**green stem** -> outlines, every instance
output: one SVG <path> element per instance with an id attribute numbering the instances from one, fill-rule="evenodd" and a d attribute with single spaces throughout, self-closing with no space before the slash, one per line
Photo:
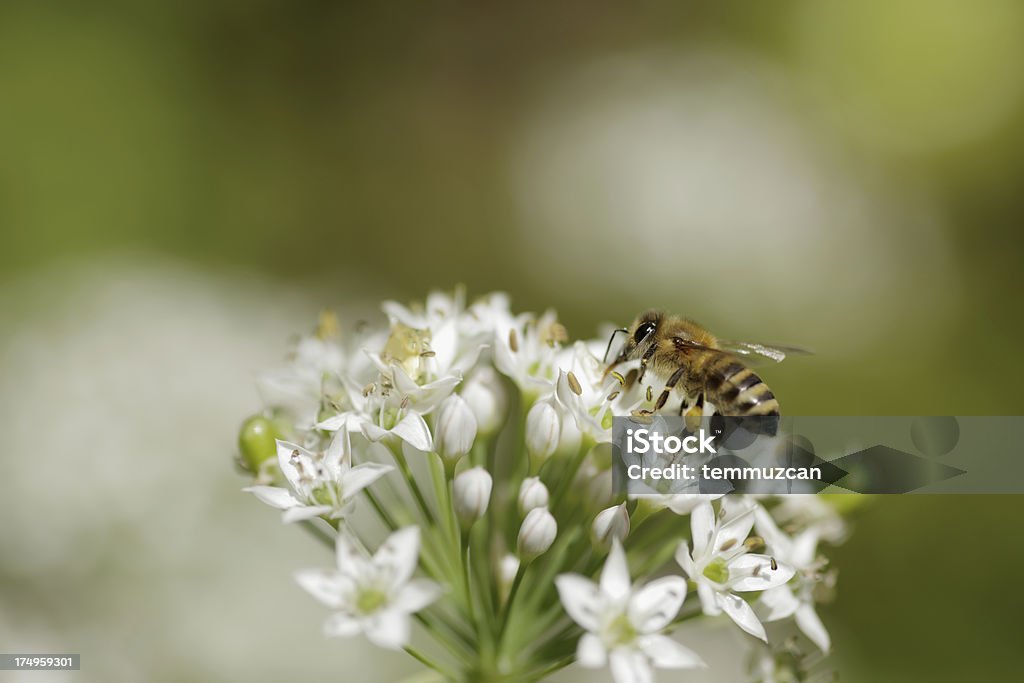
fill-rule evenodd
<path id="1" fill-rule="evenodd" d="M 402 648 L 409 654 L 429 668 L 441 674 L 448 680 L 457 680 L 453 674 L 436 662 L 429 658 L 418 650 L 407 645 Z"/>
<path id="2" fill-rule="evenodd" d="M 363 492 L 378 515 L 387 528 L 392 532 L 398 529 L 398 525 L 373 492 L 368 487 L 363 489 Z"/>
<path id="3" fill-rule="evenodd" d="M 419 510 L 426 522 L 432 526 L 436 525 L 436 519 L 413 475 L 402 450 L 401 443 L 396 444 L 389 444 L 390 449 L 401 474 L 409 489 Z"/>
<path id="4" fill-rule="evenodd" d="M 567 498 L 566 493 L 576 477 L 576 473 L 586 456 L 589 452 L 592 444 L 589 439 L 584 438 L 580 445 L 577 453 L 568 461 L 566 465 L 560 473 L 560 477 L 557 485 L 553 493 L 552 498 L 556 505 L 562 504 L 563 508 Z"/>
<path id="5" fill-rule="evenodd" d="M 475 653 L 471 636 L 463 632 L 440 612 L 421 611 L 413 615 L 436 640 L 446 647 L 451 654 L 466 664 L 472 663 Z M 439 627 L 445 628 L 443 633 Z"/>
<path id="6" fill-rule="evenodd" d="M 538 671 L 527 674 L 527 680 L 532 681 L 540 681 L 546 678 L 552 674 L 572 664 L 576 660 L 575 653 L 547 666 Z"/>
<path id="7" fill-rule="evenodd" d="M 499 650 L 502 649 L 510 620 L 512 616 L 513 606 L 521 584 L 526 573 L 530 565 L 524 563 L 520 565 L 512 584 L 508 597 L 503 607 L 500 619 L 500 625 L 498 635 Z"/>

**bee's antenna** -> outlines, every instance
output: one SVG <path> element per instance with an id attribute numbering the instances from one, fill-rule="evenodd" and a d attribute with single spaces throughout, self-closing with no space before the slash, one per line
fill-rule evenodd
<path id="1" fill-rule="evenodd" d="M 602 359 L 602 363 L 607 363 L 607 357 L 616 334 L 621 333 L 627 333 L 629 329 L 625 328 L 619 328 L 612 331 L 611 335 L 608 342 L 605 353 Z"/>

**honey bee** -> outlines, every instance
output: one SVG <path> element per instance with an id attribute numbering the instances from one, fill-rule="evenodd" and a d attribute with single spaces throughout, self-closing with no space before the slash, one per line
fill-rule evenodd
<path id="1" fill-rule="evenodd" d="M 639 375 L 633 381 L 641 382 L 648 369 L 660 378 L 668 378 L 652 410 L 642 410 L 639 414 L 650 414 L 663 408 L 674 390 L 683 395 L 679 415 L 698 415 L 702 413 L 705 401 L 712 403 L 718 413 L 727 416 L 779 416 L 779 402 L 770 388 L 744 361 L 743 357 L 756 356 L 780 362 L 790 353 L 808 353 L 802 349 L 720 340 L 705 328 L 690 320 L 652 309 L 640 315 L 630 327 L 616 330 L 609 342 L 606 358 L 616 333 L 626 332 L 628 336 L 617 356 L 604 372 L 607 376 L 618 363 L 640 359 Z"/>

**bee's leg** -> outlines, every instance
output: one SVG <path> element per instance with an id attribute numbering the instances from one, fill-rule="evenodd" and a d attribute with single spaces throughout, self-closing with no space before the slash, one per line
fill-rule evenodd
<path id="1" fill-rule="evenodd" d="M 698 394 L 693 406 L 684 411 L 681 408 L 681 414 L 685 419 L 688 430 L 695 431 L 699 427 L 700 419 L 703 415 L 704 403 L 704 393 L 703 391 Z"/>
<path id="2" fill-rule="evenodd" d="M 669 378 L 654 407 L 655 411 L 660 410 L 665 404 L 669 398 L 672 391 L 684 375 L 684 368 L 678 368 Z"/>
<path id="3" fill-rule="evenodd" d="M 638 381 L 642 381 L 646 371 L 650 358 L 656 353 L 658 346 L 656 342 L 652 342 L 650 346 L 643 355 L 640 360 L 640 367 Z"/>

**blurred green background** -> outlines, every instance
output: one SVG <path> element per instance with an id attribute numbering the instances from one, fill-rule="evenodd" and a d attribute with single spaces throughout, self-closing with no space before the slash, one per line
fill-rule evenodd
<path id="1" fill-rule="evenodd" d="M 229 462 L 236 424 L 258 404 L 253 379 L 323 305 L 364 315 L 381 298 L 409 299 L 462 282 L 473 294 L 506 289 L 519 309 L 557 308 L 574 336 L 592 336 L 601 321 L 626 322 L 644 307 L 659 306 L 696 318 L 727 337 L 800 344 L 818 353 L 765 372 L 788 414 L 1019 414 L 1024 371 L 1012 355 L 1024 326 L 1018 295 L 1024 251 L 1024 5 L 1013 0 L 730 3 L 484 3 L 188 2 L 5 2 L 0 7 L 0 411 L 6 436 L 0 492 L 0 651 L 81 651 L 84 672 L 30 680 L 275 680 L 328 675 L 357 661 L 368 681 L 395 679 L 415 667 L 319 638 L 321 611 L 289 583 L 292 569 L 325 562 L 323 555 L 242 494 Z M 1016 496 L 882 498 L 859 512 L 852 540 L 833 555 L 841 570 L 838 600 L 825 609 L 841 680 L 956 681 L 983 671 L 1005 679 L 1018 672 L 1021 546 L 1014 542 L 1024 508 Z"/>

